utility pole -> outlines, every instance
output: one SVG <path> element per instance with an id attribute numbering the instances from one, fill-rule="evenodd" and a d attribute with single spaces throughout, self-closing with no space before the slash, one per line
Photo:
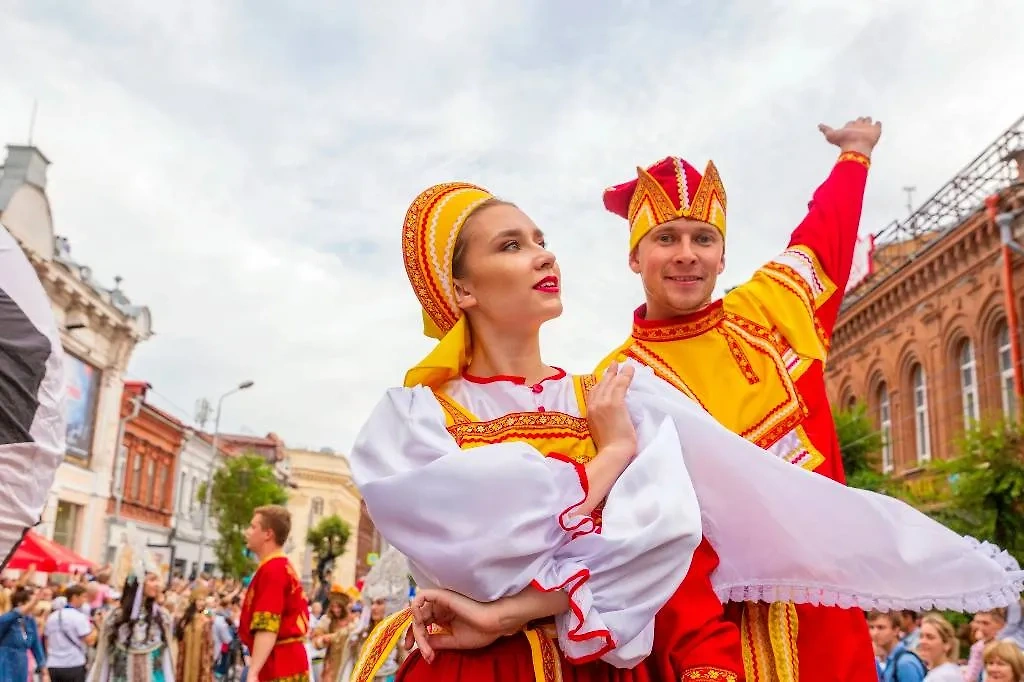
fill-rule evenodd
<path id="1" fill-rule="evenodd" d="M 254 381 L 248 380 L 242 382 L 235 388 L 222 395 L 218 400 L 212 442 L 212 456 L 208 470 L 204 500 L 202 508 L 200 535 L 197 560 L 197 573 L 203 573 L 203 558 L 207 533 L 207 528 L 214 473 L 214 467 L 218 453 L 219 443 L 219 428 L 222 411 L 223 400 L 233 394 L 253 386 Z"/>

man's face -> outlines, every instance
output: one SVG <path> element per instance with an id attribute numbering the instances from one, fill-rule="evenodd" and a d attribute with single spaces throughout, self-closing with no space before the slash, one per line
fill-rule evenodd
<path id="1" fill-rule="evenodd" d="M 247 548 L 251 551 L 258 554 L 263 549 L 267 542 L 270 535 L 270 531 L 264 527 L 262 518 L 260 514 L 255 514 L 252 518 L 250 523 L 244 532 Z"/>
<path id="2" fill-rule="evenodd" d="M 899 639 L 899 631 L 888 617 L 877 617 L 869 622 L 869 628 L 872 640 L 879 647 L 887 652 L 895 646 Z"/>
<path id="3" fill-rule="evenodd" d="M 987 613 L 980 613 L 975 615 L 974 622 L 978 629 L 981 640 L 988 642 L 993 640 L 998 635 L 1004 624 L 992 615 Z"/>
<path id="4" fill-rule="evenodd" d="M 702 308 L 710 302 L 718 276 L 724 270 L 724 240 L 720 232 L 710 224 L 685 218 L 681 218 L 661 224 L 643 237 L 630 256 L 630 267 L 636 273 L 641 275 L 646 297 L 648 320 L 666 319 L 693 312 Z"/>

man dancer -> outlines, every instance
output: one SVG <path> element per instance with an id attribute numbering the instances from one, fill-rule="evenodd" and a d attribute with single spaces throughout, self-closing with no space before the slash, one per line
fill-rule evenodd
<path id="1" fill-rule="evenodd" d="M 298 577 L 282 550 L 291 529 L 290 513 L 283 507 L 271 505 L 257 508 L 245 533 L 247 545 L 259 560 L 259 565 L 246 592 L 239 625 L 239 638 L 252 654 L 248 679 L 260 682 L 283 680 L 290 682 L 309 682 L 309 665 L 305 644 L 308 627 L 308 605 Z"/>
<path id="2" fill-rule="evenodd" d="M 724 298 L 711 302 L 715 283 L 725 266 L 726 194 L 717 170 L 710 161 L 703 175 L 681 158 L 669 157 L 637 173 L 639 178 L 610 188 L 604 192 L 605 208 L 630 222 L 630 268 L 641 276 L 647 300 L 635 313 L 632 335 L 602 363 L 602 368 L 613 359 L 635 358 L 708 410 L 720 423 L 781 458 L 844 483 L 845 479 L 823 374 L 830 338 L 851 269 L 871 153 L 880 138 L 881 124 L 861 117 L 838 129 L 818 126 L 828 142 L 840 148 L 838 161 L 811 201 L 808 214 L 792 234 L 788 248 Z M 729 613 L 740 623 L 745 668 L 748 681 L 868 682 L 876 679 L 872 646 L 863 614 L 855 610 L 746 602 Z"/>

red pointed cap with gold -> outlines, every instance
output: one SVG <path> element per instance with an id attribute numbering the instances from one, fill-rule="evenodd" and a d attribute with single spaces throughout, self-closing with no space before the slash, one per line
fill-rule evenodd
<path id="1" fill-rule="evenodd" d="M 628 220 L 630 228 L 630 250 L 634 249 L 641 239 L 658 225 L 680 218 L 687 218 L 707 223 L 715 227 L 724 237 L 726 232 L 726 193 L 716 167 L 709 161 L 703 174 L 682 158 L 670 156 L 646 168 L 636 168 L 638 178 L 606 189 L 603 196 L 606 209 Z"/>

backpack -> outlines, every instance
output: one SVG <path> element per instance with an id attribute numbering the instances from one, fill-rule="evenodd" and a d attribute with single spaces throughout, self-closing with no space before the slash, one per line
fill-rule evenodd
<path id="1" fill-rule="evenodd" d="M 920 657 L 914 652 L 905 648 L 899 651 L 893 659 L 892 663 L 893 669 L 893 673 L 892 682 L 900 682 L 899 673 L 899 661 L 904 657 L 908 655 L 916 660 L 922 672 L 922 679 L 927 673 L 927 668 Z"/>

